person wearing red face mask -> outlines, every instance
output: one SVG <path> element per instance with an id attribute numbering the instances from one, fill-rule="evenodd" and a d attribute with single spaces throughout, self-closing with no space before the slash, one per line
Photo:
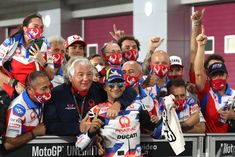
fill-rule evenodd
<path id="1" fill-rule="evenodd" d="M 6 121 L 7 121 L 7 126 L 4 143 L 5 150 L 10 150 L 14 148 L 18 147 L 28 142 L 33 139 L 37 136 L 41 136 L 45 135 L 46 128 L 43 122 L 43 118 L 44 104 L 50 100 L 51 96 L 51 85 L 49 80 L 47 76 L 44 72 L 36 71 L 31 73 L 27 76 L 26 85 L 26 89 L 17 97 L 12 101 L 8 109 Z"/>
<path id="2" fill-rule="evenodd" d="M 135 61 L 137 60 L 139 55 L 140 45 L 139 41 L 135 38 L 133 37 L 135 36 L 124 36 L 120 38 L 117 42 L 118 44 L 121 48 L 122 52 L 122 56 L 125 62 L 126 61 Z"/>
<path id="3" fill-rule="evenodd" d="M 112 42 L 108 42 L 110 43 L 105 44 L 101 51 L 102 51 L 102 54 L 104 59 L 106 63 L 106 67 L 107 69 L 111 67 L 115 67 L 117 68 L 121 66 L 123 62 L 123 58 L 121 52 L 121 50 L 118 44 Z"/>
<path id="4" fill-rule="evenodd" d="M 65 39 L 60 36 L 53 36 L 48 38 L 48 41 L 51 46 L 49 55 L 52 60 L 53 60 L 54 66 L 54 71 L 55 75 L 52 81 L 53 87 L 55 87 L 63 83 L 64 83 L 62 67 L 62 64 L 64 60 L 65 53 L 65 49 L 64 42 L 65 44 Z"/>
<path id="5" fill-rule="evenodd" d="M 4 41 L 0 46 L 0 64 L 1 68 L 0 75 L 0 85 L 8 94 L 12 99 L 22 92 L 24 88 L 25 80 L 28 73 L 35 71 L 45 71 L 49 78 L 53 79 L 54 75 L 53 68 L 53 61 L 51 65 L 49 59 L 48 61 L 47 54 L 49 46 L 45 39 L 42 35 L 43 31 L 43 24 L 41 15 L 37 14 L 31 14 L 24 19 L 22 25 L 19 30 Z"/>
<path id="6" fill-rule="evenodd" d="M 157 51 L 153 52 L 149 60 L 149 64 L 150 68 L 151 69 L 149 74 L 141 86 L 149 92 L 153 93 L 154 96 L 158 99 L 158 98 L 166 95 L 167 93 L 166 84 L 167 84 L 169 80 L 167 76 L 168 71 L 170 66 L 170 62 L 168 53 L 164 51 L 160 50 L 155 50 Z"/>
<path id="7" fill-rule="evenodd" d="M 227 68 L 224 63 L 219 62 L 215 62 L 209 66 L 206 73 L 203 66 L 204 62 L 204 56 L 205 46 L 207 42 L 207 37 L 205 34 L 204 28 L 202 28 L 202 33 L 197 36 L 198 49 L 196 55 L 194 64 L 196 80 L 196 84 L 198 91 L 198 95 L 200 102 L 201 107 L 206 121 L 206 132 L 213 133 L 223 133 L 228 132 L 228 127 L 230 126 L 226 122 L 231 119 L 235 117 L 234 111 L 232 110 L 231 106 L 227 106 L 230 99 L 234 99 L 235 95 L 235 91 L 227 84 L 228 74 Z"/>
<path id="8" fill-rule="evenodd" d="M 143 105 L 149 112 L 151 119 L 152 122 L 156 122 L 158 121 L 157 112 L 156 107 L 157 109 L 157 102 L 152 96 L 151 98 L 151 94 L 146 92 L 140 85 L 140 80 L 143 74 L 141 65 L 138 62 L 134 61 L 128 61 L 123 64 L 122 68 L 124 75 L 125 85 L 134 89 L 137 93 L 136 101 Z"/>
<path id="9" fill-rule="evenodd" d="M 173 100 L 176 110 L 176 112 L 180 122 L 182 130 L 185 133 L 204 133 L 205 131 L 205 121 L 202 115 L 199 116 L 200 110 L 200 108 L 197 102 L 194 98 L 190 97 L 187 97 L 186 92 L 186 85 L 184 81 L 185 80 L 172 79 L 174 80 L 170 80 L 167 85 L 168 92 L 169 96 L 170 94 L 174 95 L 174 99 Z"/>

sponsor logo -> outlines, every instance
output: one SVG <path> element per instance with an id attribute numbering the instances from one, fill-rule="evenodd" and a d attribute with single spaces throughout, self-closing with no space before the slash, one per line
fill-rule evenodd
<path id="1" fill-rule="evenodd" d="M 26 110 L 25 107 L 20 104 L 16 104 L 13 108 L 13 114 L 18 116 L 21 117 L 25 114 Z"/>
<path id="2" fill-rule="evenodd" d="M 125 128 L 119 129 L 115 129 L 115 132 L 123 133 L 128 132 L 136 132 L 137 131 L 136 126 L 134 127 Z"/>
<path id="3" fill-rule="evenodd" d="M 92 147 L 86 150 L 82 151 L 74 146 L 68 146 L 59 145 L 55 146 L 48 147 L 42 146 L 32 146 L 32 157 L 38 157 L 55 156 L 98 156 L 98 150 L 96 146 L 92 146 Z"/>
<path id="4" fill-rule="evenodd" d="M 221 147 L 223 148 L 222 154 L 235 154 L 235 145 L 226 143 L 221 143 Z"/>
<path id="5" fill-rule="evenodd" d="M 35 157 L 40 156 L 60 156 L 60 154 L 64 148 L 64 146 L 53 146 L 50 148 L 45 147 L 41 148 L 38 146 L 32 146 L 32 157 L 37 156 Z"/>
<path id="6" fill-rule="evenodd" d="M 127 116 L 123 116 L 119 118 L 119 123 L 122 129 L 123 128 L 130 127 L 130 120 Z"/>
<path id="7" fill-rule="evenodd" d="M 78 148 L 77 148 L 74 146 L 67 146 L 67 156 L 98 156 L 98 148 L 96 146 L 92 146 L 92 147 L 83 151 L 82 151 Z"/>
<path id="8" fill-rule="evenodd" d="M 8 127 L 11 128 L 20 128 L 20 125 L 19 124 L 9 123 Z"/>
<path id="9" fill-rule="evenodd" d="M 73 104 L 67 104 L 65 108 L 67 110 L 71 110 L 76 109 L 75 105 Z"/>
<path id="10" fill-rule="evenodd" d="M 10 118 L 9 122 L 13 122 L 14 124 L 14 122 L 19 123 L 21 123 L 21 121 L 18 117 L 18 119 Z"/>
<path id="11" fill-rule="evenodd" d="M 134 134 L 121 135 L 117 135 L 117 139 L 127 139 L 134 138 L 138 136 L 137 133 L 132 133 Z"/>

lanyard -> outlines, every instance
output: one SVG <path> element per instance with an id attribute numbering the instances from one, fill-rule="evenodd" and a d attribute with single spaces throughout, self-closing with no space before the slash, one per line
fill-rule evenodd
<path id="1" fill-rule="evenodd" d="M 80 109 L 77 102 L 76 97 L 73 95 L 74 100 L 77 111 L 79 115 L 79 123 L 81 121 L 83 117 L 82 118 L 84 110 L 85 102 L 86 97 L 84 97 L 82 102 L 81 111 Z"/>
<path id="2" fill-rule="evenodd" d="M 43 112 L 44 104 L 40 104 L 42 105 L 42 108 L 38 107 L 40 108 L 38 108 L 39 114 L 35 109 L 34 107 L 33 110 L 35 113 L 40 124 L 41 122 L 42 124 L 43 118 Z"/>

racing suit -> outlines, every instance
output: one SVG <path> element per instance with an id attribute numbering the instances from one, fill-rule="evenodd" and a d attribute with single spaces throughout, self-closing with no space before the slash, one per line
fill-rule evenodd
<path id="1" fill-rule="evenodd" d="M 100 133 L 103 138 L 104 145 L 105 149 L 104 157 L 116 157 L 123 156 L 121 157 L 137 156 L 141 156 L 140 133 L 140 123 L 146 128 L 150 130 L 154 130 L 154 128 L 160 123 L 155 124 L 150 121 L 150 118 L 147 110 L 144 110 L 142 104 L 136 101 L 135 101 L 124 110 L 120 111 L 118 116 L 114 119 L 110 119 L 106 118 L 107 111 L 112 105 L 108 102 L 97 105 L 90 110 L 88 114 L 91 119 L 95 117 L 96 114 L 98 114 L 104 122 L 104 127 L 100 129 Z M 76 144 L 76 146 L 80 146 Z"/>

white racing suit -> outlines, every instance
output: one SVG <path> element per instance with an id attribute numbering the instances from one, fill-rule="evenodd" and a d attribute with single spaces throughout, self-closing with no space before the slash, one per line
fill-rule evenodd
<path id="1" fill-rule="evenodd" d="M 105 118 L 107 111 L 111 105 L 110 103 L 104 103 L 97 105 L 90 110 L 88 114 L 90 118 L 94 118 L 98 112 L 99 117 L 103 117 L 104 127 L 100 129 L 100 134 L 103 138 L 103 142 L 105 150 L 104 156 L 111 157 L 128 157 L 133 156 L 137 157 L 141 156 L 140 135 L 140 122 L 146 129 L 153 130 L 159 124 L 155 124 L 150 121 L 150 118 L 147 110 L 143 110 L 142 105 L 136 101 L 130 105 L 124 110 L 119 112 L 119 115 L 115 119 L 111 119 Z M 81 135 L 78 139 L 76 146 L 82 148 L 83 148 L 81 142 L 85 136 Z M 83 136 L 83 138 L 80 137 Z"/>

